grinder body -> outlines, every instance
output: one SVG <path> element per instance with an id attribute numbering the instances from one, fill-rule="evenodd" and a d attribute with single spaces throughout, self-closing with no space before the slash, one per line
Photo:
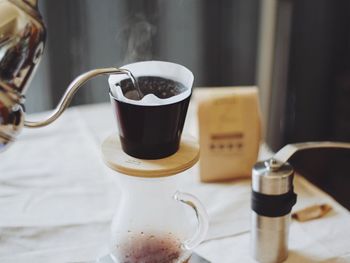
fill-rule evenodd
<path id="1" fill-rule="evenodd" d="M 288 258 L 288 236 L 290 220 L 290 214 L 292 207 L 296 201 L 296 196 L 293 190 L 293 178 L 294 172 L 291 166 L 287 163 L 280 166 L 275 160 L 272 159 L 264 162 L 259 162 L 254 166 L 252 174 L 252 199 L 251 246 L 252 255 L 257 262 L 268 263 L 273 263 L 282 262 Z"/>

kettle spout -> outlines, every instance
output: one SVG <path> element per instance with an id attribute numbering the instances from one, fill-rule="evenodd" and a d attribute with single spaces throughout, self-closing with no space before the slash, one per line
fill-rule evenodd
<path id="1" fill-rule="evenodd" d="M 67 107 L 68 107 L 77 91 L 89 80 L 100 75 L 119 74 L 126 74 L 132 78 L 134 78 L 131 73 L 131 72 L 125 69 L 111 68 L 104 68 L 100 69 L 95 69 L 84 73 L 75 78 L 70 84 L 67 89 L 60 101 L 54 110 L 46 119 L 39 121 L 27 121 L 29 120 L 24 121 L 24 126 L 30 128 L 37 128 L 46 126 L 50 124 L 60 117 Z"/>

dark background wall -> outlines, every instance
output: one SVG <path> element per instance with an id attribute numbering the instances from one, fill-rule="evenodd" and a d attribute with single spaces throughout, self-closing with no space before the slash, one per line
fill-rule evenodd
<path id="1" fill-rule="evenodd" d="M 285 144 L 297 142 L 333 140 L 350 142 L 350 2 L 346 0 L 333 1 L 329 0 L 296 0 L 290 1 L 293 6 L 291 28 L 290 49 L 287 55 L 288 59 L 286 68 L 286 82 L 281 85 L 273 85 L 272 90 L 273 94 L 271 103 L 270 120 L 268 127 L 267 140 L 272 149 L 277 150 Z M 347 165 L 350 159 L 350 150 L 310 150 L 296 155 L 291 161 L 299 172 L 323 189 L 338 199 L 341 203 L 350 208 L 350 197 L 349 193 L 350 175 Z M 275 65 L 275 72 L 284 65 L 280 64 Z M 273 77 L 278 78 L 278 74 Z"/>
<path id="2" fill-rule="evenodd" d="M 170 61 L 182 64 L 192 70 L 195 76 L 195 86 L 255 85 L 256 53 L 258 42 L 259 0 L 220 0 L 216 1 L 204 0 L 98 0 L 61 0 L 59 1 L 39 1 L 41 10 L 48 29 L 48 40 L 44 58 L 38 73 L 29 90 L 27 104 L 28 112 L 50 109 L 55 105 L 71 80 L 77 75 L 90 69 L 100 67 L 119 66 L 136 61 L 153 59 Z M 78 96 L 74 99 L 73 104 L 79 104 L 100 102 L 108 100 L 108 93 L 107 82 L 105 77 L 89 82 L 84 90 L 79 91 Z"/>

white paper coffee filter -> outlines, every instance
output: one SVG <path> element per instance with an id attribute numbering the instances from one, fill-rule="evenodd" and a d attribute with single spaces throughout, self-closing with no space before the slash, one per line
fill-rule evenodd
<path id="1" fill-rule="evenodd" d="M 111 96 L 120 101 L 131 104 L 147 106 L 153 106 L 171 104 L 185 99 L 190 95 L 192 91 L 192 87 L 194 79 L 192 72 L 185 67 L 178 64 L 174 63 L 159 61 L 147 61 L 143 62 L 139 62 L 126 65 L 121 67 L 121 68 L 129 70 L 136 78 L 144 76 L 158 77 L 178 82 L 185 86 L 185 90 L 179 94 L 168 98 L 163 99 L 158 97 L 153 94 L 148 94 L 144 96 L 141 100 L 133 100 L 125 97 L 120 86 L 117 84 L 126 79 L 129 79 L 129 76 L 125 74 L 120 74 L 110 75 L 108 81 L 109 83 Z"/>

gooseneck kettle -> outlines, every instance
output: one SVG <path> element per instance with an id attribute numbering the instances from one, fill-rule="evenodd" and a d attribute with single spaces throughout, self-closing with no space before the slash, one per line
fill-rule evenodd
<path id="1" fill-rule="evenodd" d="M 25 104 L 25 93 L 41 59 L 45 45 L 46 31 L 42 18 L 38 10 L 37 0 L 0 0 L 0 152 L 4 150 L 9 143 L 15 141 L 23 126 L 33 128 L 45 126 L 56 120 L 63 112 L 67 107 L 78 89 L 88 80 L 100 75 L 113 74 L 128 74 L 133 81 L 131 73 L 126 69 L 109 68 L 95 69 L 78 76 L 69 86 L 53 113 L 44 120 L 38 122 L 26 121 L 24 117 L 25 113 L 24 102 Z"/>

